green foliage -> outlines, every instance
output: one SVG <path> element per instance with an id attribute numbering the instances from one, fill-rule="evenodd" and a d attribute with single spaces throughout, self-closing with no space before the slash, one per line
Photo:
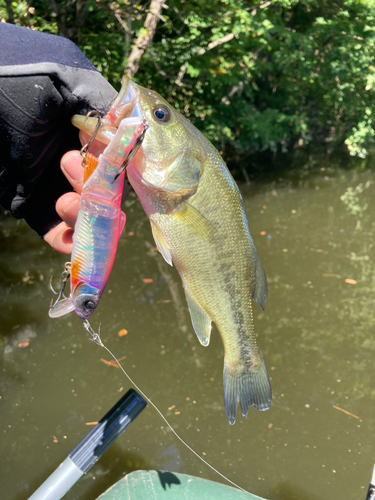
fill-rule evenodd
<path id="1" fill-rule="evenodd" d="M 351 155 L 365 157 L 368 149 L 374 141 L 373 110 L 375 95 L 375 0 L 346 0 L 339 2 L 328 0 L 277 0 L 261 2 L 240 0 L 169 0 L 150 46 L 143 56 L 135 81 L 158 91 L 193 122 L 221 150 L 228 148 L 240 158 L 247 158 L 257 152 L 270 151 L 283 151 L 315 141 L 326 143 L 330 148 L 343 143 Z M 131 47 L 143 26 L 148 4 L 103 0 L 83 0 L 74 4 L 69 0 L 35 0 L 27 15 L 26 2 L 11 3 L 16 23 L 49 32 L 62 34 L 71 38 L 114 86 L 118 89 Z M 5 0 L 0 0 L 0 17 L 8 19 Z"/>

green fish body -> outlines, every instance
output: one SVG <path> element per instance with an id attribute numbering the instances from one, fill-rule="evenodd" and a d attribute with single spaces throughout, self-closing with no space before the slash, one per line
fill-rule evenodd
<path id="1" fill-rule="evenodd" d="M 230 423 L 234 424 L 239 401 L 244 419 L 251 404 L 259 410 L 266 410 L 270 408 L 272 396 L 267 370 L 260 350 L 256 342 L 253 319 L 253 301 L 263 310 L 267 299 L 267 285 L 266 276 L 251 237 L 240 192 L 219 153 L 199 131 L 155 92 L 141 87 L 126 78 L 117 100 L 124 104 L 124 115 L 141 116 L 147 121 L 148 127 L 143 143 L 127 169 L 128 179 L 136 192 L 150 221 L 156 245 L 166 261 L 175 266 L 182 280 L 194 329 L 202 345 L 207 346 L 210 340 L 211 322 L 215 323 L 221 336 L 225 351 L 223 380 L 225 410 Z"/>

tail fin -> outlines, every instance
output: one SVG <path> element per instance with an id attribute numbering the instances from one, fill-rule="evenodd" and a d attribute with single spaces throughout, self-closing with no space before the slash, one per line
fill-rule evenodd
<path id="1" fill-rule="evenodd" d="M 253 406 L 262 411 L 268 410 L 271 405 L 272 395 L 271 388 L 265 363 L 259 347 L 258 350 L 261 360 L 261 366 L 257 371 L 253 371 L 249 368 L 244 367 L 243 371 L 232 373 L 224 362 L 223 384 L 224 390 L 224 401 L 225 411 L 230 424 L 233 425 L 236 419 L 237 404 L 240 403 L 243 418 L 245 419 L 247 415 L 249 406 Z"/>

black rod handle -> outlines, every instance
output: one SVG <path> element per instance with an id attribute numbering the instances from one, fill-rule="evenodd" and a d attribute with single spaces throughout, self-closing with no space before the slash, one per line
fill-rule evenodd
<path id="1" fill-rule="evenodd" d="M 139 414 L 147 405 L 146 401 L 134 390 L 130 389 L 117 403 L 80 442 L 69 455 L 70 458 L 79 469 L 84 473 L 88 471 L 125 429 Z"/>
<path id="2" fill-rule="evenodd" d="M 373 469 L 372 479 L 371 479 L 368 491 L 366 498 L 366 500 L 375 500 L 375 465 Z"/>

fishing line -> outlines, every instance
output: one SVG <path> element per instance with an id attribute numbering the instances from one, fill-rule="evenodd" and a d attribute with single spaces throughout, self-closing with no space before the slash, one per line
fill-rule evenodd
<path id="1" fill-rule="evenodd" d="M 246 493 L 250 493 L 249 492 L 228 478 L 209 463 L 204 459 L 181 438 L 154 403 L 152 402 L 132 379 L 122 366 L 114 354 L 104 344 L 101 339 L 100 334 L 100 329 L 98 333 L 94 332 L 92 328 L 89 324 L 87 320 L 82 320 L 85 328 L 91 336 L 91 340 L 100 346 L 104 348 L 115 361 L 121 370 L 130 382 L 148 403 L 152 406 L 169 428 L 179 441 L 208 467 L 210 468 L 223 479 L 238 489 Z"/>

